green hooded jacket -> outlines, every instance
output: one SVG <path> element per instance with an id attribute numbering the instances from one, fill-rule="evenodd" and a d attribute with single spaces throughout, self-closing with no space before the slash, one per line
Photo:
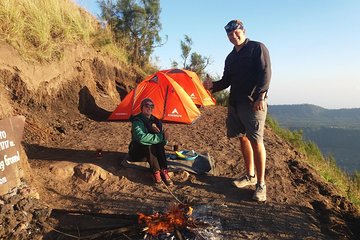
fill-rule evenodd
<path id="1" fill-rule="evenodd" d="M 150 119 L 145 116 L 141 113 L 137 115 L 130 118 L 130 120 L 132 123 L 132 127 L 131 131 L 132 135 L 132 143 L 134 142 L 139 143 L 143 145 L 151 145 L 161 143 L 166 146 L 167 142 L 164 136 L 162 128 L 162 124 L 160 120 L 153 116 L 150 117 Z M 155 123 L 160 130 L 161 130 L 159 134 L 153 131 L 151 125 Z"/>

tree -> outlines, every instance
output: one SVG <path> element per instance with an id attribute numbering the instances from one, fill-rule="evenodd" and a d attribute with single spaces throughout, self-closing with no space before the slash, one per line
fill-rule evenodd
<path id="1" fill-rule="evenodd" d="M 181 57 L 183 60 L 183 68 L 186 68 L 186 61 L 190 53 L 191 49 L 191 45 L 193 44 L 192 40 L 188 35 L 184 35 L 185 40 L 180 42 L 181 50 L 182 52 Z"/>
<path id="2" fill-rule="evenodd" d="M 108 25 L 114 33 L 114 37 L 116 42 L 123 45 L 130 52 L 129 59 L 133 64 L 137 64 L 142 67 L 148 63 L 151 55 L 155 47 L 161 45 L 161 37 L 158 35 L 161 29 L 161 25 L 159 18 L 161 10 L 160 5 L 160 0 L 116 0 L 116 4 L 111 0 L 99 0 L 99 4 L 101 9 L 101 16 L 108 24 Z"/>
<path id="3" fill-rule="evenodd" d="M 210 58 L 208 57 L 203 56 L 195 52 L 194 51 L 191 55 L 190 61 L 191 65 L 187 66 L 190 70 L 195 72 L 200 76 L 204 75 L 205 73 L 205 69 L 210 63 Z"/>
<path id="4" fill-rule="evenodd" d="M 190 53 L 192 49 L 191 46 L 193 43 L 192 39 L 187 35 L 184 35 L 184 39 L 180 43 L 181 50 L 182 52 L 181 57 L 183 61 L 182 60 L 182 65 L 184 69 L 190 70 L 197 73 L 198 74 L 200 78 L 204 75 L 206 74 L 205 69 L 211 62 L 209 61 L 211 61 L 209 57 L 202 56 L 202 55 L 196 52 Z M 178 67 L 179 63 L 175 61 L 172 61 L 172 67 Z M 187 62 L 189 56 L 190 56 L 190 62 L 188 65 Z"/>

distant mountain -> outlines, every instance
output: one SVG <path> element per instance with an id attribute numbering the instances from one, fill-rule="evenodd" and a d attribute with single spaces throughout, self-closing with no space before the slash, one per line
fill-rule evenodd
<path id="1" fill-rule="evenodd" d="M 355 170 L 360 171 L 360 108 L 348 109 L 334 109 L 330 110 L 315 105 L 307 104 L 300 105 L 269 105 L 269 115 L 273 118 L 283 127 L 288 128 L 291 130 L 302 130 L 304 138 L 312 141 L 316 143 L 324 155 L 331 155 L 335 157 L 338 166 L 351 173 Z"/>
<path id="2" fill-rule="evenodd" d="M 360 108 L 342 109 L 326 109 L 315 105 L 309 104 L 302 104 L 298 105 L 269 105 L 269 114 L 281 124 L 282 126 L 290 128 L 297 127 L 295 128 L 304 127 L 324 127 L 345 128 L 360 129 Z"/>

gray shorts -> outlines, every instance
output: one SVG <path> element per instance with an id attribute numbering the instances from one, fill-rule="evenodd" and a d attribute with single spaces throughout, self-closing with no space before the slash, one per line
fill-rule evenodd
<path id="1" fill-rule="evenodd" d="M 252 105 L 248 104 L 244 104 L 236 107 L 228 106 L 228 114 L 226 123 L 227 129 L 227 135 L 229 138 L 246 136 L 249 140 L 254 142 L 261 143 L 263 142 L 264 129 L 267 112 L 267 103 L 264 111 L 253 111 Z"/>

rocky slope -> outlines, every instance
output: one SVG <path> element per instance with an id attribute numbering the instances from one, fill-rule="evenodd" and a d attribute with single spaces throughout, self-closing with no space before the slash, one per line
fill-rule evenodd
<path id="1" fill-rule="evenodd" d="M 237 139 L 227 139 L 225 133 L 226 107 L 212 107 L 201 109 L 201 118 L 191 125 L 165 123 L 171 134 L 169 149 L 175 143 L 182 149 L 193 149 L 200 153 L 209 153 L 214 163 L 214 175 L 199 175 L 176 171 L 173 176 L 175 184 L 171 189 L 153 186 L 149 170 L 126 168 L 119 164 L 125 156 L 130 138 L 130 124 L 126 122 L 107 122 L 106 118 L 119 102 L 119 96 L 132 86 L 132 75 L 127 73 L 107 59 L 80 47 L 71 50 L 61 62 L 42 65 L 26 63 L 9 47 L 3 44 L 0 50 L 0 60 L 1 104 L 1 118 L 19 114 L 27 116 L 23 145 L 30 165 L 23 184 L 36 190 L 39 196 L 37 208 L 50 209 L 51 214 L 43 214 L 48 220 L 42 221 L 34 217 L 23 231 L 34 231 L 34 226 L 43 226 L 40 239 L 81 239 L 88 234 L 98 233 L 109 227 L 110 215 L 118 225 L 137 226 L 136 217 L 139 212 L 149 214 L 165 210 L 173 203 L 181 202 L 192 207 L 195 215 L 207 222 L 207 227 L 198 226 L 198 230 L 205 239 L 359 239 L 360 219 L 356 209 L 330 185 L 326 183 L 311 167 L 304 163 L 304 157 L 266 127 L 265 142 L 267 153 L 267 175 L 268 199 L 266 203 L 251 202 L 252 188 L 238 190 L 230 185 L 231 181 L 244 173 L 243 160 Z M 144 232 L 139 231 L 113 234 L 111 239 L 143 239 Z M 7 204 L 14 204 L 9 201 L 2 200 L 1 210 Z M 20 236 L 12 232 L 11 238 L 16 239 Z M 98 149 L 102 149 L 102 157 L 97 156 Z M 5 229 L 12 227 L 4 222 Z M 201 230 L 208 227 L 208 232 Z"/>

